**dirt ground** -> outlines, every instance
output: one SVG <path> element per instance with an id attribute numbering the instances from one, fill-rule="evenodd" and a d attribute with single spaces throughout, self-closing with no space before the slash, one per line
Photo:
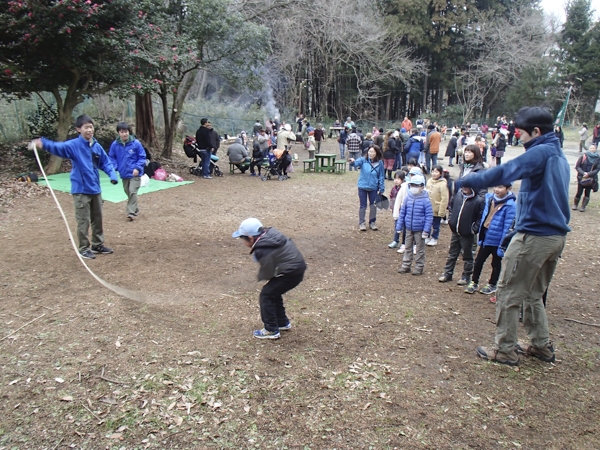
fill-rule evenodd
<path id="1" fill-rule="evenodd" d="M 468 295 L 454 283 L 440 284 L 437 280 L 446 259 L 450 231 L 443 227 L 439 246 L 427 249 L 426 274 L 420 277 L 398 274 L 401 255 L 387 248 L 394 224 L 390 212 L 378 212 L 379 231 L 357 231 L 356 174 L 303 174 L 299 165 L 288 181 L 264 181 L 241 174 L 210 180 L 195 179 L 193 184 L 140 196 L 141 217 L 129 224 L 123 204 L 104 203 L 105 243 L 116 251 L 87 262 L 95 273 L 116 286 L 143 292 L 146 301 L 135 301 L 117 295 L 93 280 L 74 254 L 53 198 L 45 195 L 21 196 L 0 211 L 0 281 L 2 304 L 0 315 L 0 449 L 161 449 L 220 448 L 333 449 L 600 448 L 599 406 L 599 335 L 599 193 L 594 196 L 586 213 L 573 212 L 567 246 L 548 294 L 549 327 L 558 358 L 555 365 L 525 358 L 518 369 L 485 362 L 475 356 L 475 346 L 493 344 L 495 308 L 483 294 Z M 251 215 L 293 237 L 309 266 L 304 282 L 285 297 L 293 328 L 276 341 L 259 341 L 251 335 L 259 326 L 257 267 L 243 244 L 230 236 L 242 220 Z M 73 230 L 75 221 L 70 195 L 57 194 Z M 574 142 L 567 145 L 566 153 L 573 165 L 577 154 Z M 298 144 L 294 149 L 303 160 L 306 153 Z M 520 147 L 507 150 L 512 157 L 523 151 Z M 491 272 L 488 264 L 481 278 L 484 282 Z M 336 143 L 328 140 L 326 150 L 335 150 Z M 597 326 L 565 321 L 566 317 Z"/>

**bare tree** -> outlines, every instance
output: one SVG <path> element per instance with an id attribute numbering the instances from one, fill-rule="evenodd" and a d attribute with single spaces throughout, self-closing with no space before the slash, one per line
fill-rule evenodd
<path id="1" fill-rule="evenodd" d="M 306 92 L 317 98 L 318 109 L 322 112 L 327 112 L 327 101 L 332 89 L 353 91 L 346 106 L 351 109 L 385 95 L 382 91 L 383 84 L 399 82 L 409 84 L 419 70 L 425 70 L 423 64 L 411 58 L 410 51 L 400 45 L 398 40 L 382 27 L 383 21 L 375 2 L 360 0 L 349 2 L 341 0 L 314 0 L 295 4 L 276 16 L 271 25 L 274 38 L 274 53 L 270 64 L 288 79 L 288 94 L 296 99 L 301 95 L 300 88 L 305 80 Z"/>
<path id="2" fill-rule="evenodd" d="M 466 124 L 477 110 L 483 115 L 491 108 L 503 92 L 517 80 L 525 68 L 538 64 L 547 52 L 552 42 L 552 35 L 546 28 L 543 15 L 537 11 L 530 11 L 524 16 L 518 11 L 514 11 L 508 19 L 494 18 L 482 18 L 465 31 L 465 45 L 467 52 L 473 56 L 464 66 L 456 68 L 454 78 L 457 97 L 463 109 L 463 120 Z"/>

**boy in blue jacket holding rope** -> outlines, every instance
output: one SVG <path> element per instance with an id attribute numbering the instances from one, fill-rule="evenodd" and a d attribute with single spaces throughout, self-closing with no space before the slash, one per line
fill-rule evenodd
<path id="1" fill-rule="evenodd" d="M 43 149 L 57 156 L 71 160 L 72 168 L 70 177 L 71 183 L 71 193 L 74 200 L 80 256 L 86 259 L 95 259 L 95 254 L 113 254 L 113 249 L 104 246 L 104 241 L 102 221 L 102 200 L 98 168 L 102 170 L 109 176 L 112 184 L 118 184 L 118 176 L 108 156 L 102 147 L 94 138 L 94 125 L 92 119 L 86 115 L 82 115 L 76 118 L 75 127 L 79 134 L 77 138 L 62 142 L 55 142 L 45 138 L 37 139 L 33 142 L 38 149 Z M 90 223 L 92 232 L 91 241 L 91 249 L 88 234 Z"/>

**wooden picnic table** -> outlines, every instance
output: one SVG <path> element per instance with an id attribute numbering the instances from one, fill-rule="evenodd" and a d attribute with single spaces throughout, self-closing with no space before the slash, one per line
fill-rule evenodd
<path id="1" fill-rule="evenodd" d="M 332 126 L 333 127 L 329 127 L 330 130 L 329 134 L 329 138 L 332 138 L 334 131 L 336 136 L 339 136 L 340 132 L 345 129 L 343 126 L 338 127 Z"/>
<path id="2" fill-rule="evenodd" d="M 322 172 L 324 171 L 332 173 L 335 172 L 335 159 L 337 155 L 333 154 L 320 153 L 315 155 L 316 162 L 315 167 L 315 172 Z"/>

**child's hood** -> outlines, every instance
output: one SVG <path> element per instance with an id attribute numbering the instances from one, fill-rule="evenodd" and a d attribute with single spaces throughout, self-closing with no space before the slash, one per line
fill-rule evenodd
<path id="1" fill-rule="evenodd" d="M 256 249 L 277 248 L 283 246 L 287 241 L 287 237 L 275 228 L 268 228 L 259 238 L 253 246 L 253 250 Z"/>

